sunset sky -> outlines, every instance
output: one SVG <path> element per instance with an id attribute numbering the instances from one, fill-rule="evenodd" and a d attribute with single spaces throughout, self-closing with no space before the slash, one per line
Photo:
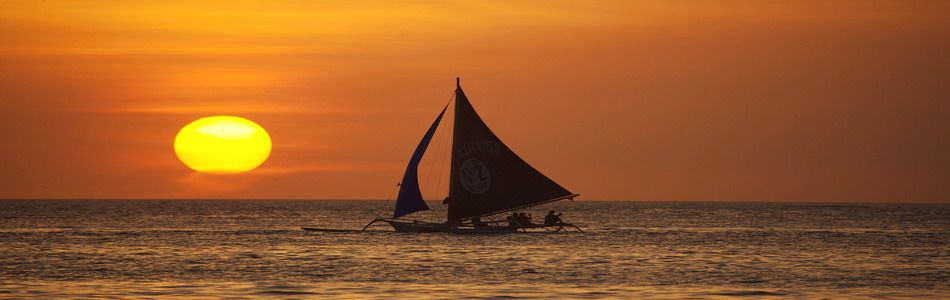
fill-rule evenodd
<path id="1" fill-rule="evenodd" d="M 495 133 L 528 162 L 586 200 L 661 200 L 950 202 L 950 1 L 239 1 L 1 1 L 0 10 L 0 198 L 223 198 L 386 199 L 422 134 L 452 95 L 458 75 L 469 99 Z M 196 174 L 177 159 L 172 144 L 177 132 L 192 120 L 211 115 L 236 115 L 255 121 L 267 130 L 274 143 L 271 158 L 255 171 L 233 175 Z M 422 190 L 428 199 L 441 199 L 447 191 L 439 162 L 440 131 L 419 174 L 436 174 Z"/>

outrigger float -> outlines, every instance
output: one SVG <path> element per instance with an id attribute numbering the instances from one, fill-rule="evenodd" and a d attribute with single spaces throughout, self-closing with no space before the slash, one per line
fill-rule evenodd
<path id="1" fill-rule="evenodd" d="M 505 220 L 481 221 L 481 219 L 566 199 L 572 200 L 579 195 L 564 188 L 538 171 L 518 156 L 493 133 L 475 111 L 462 89 L 457 77 L 454 100 L 454 120 L 450 170 L 447 220 L 443 223 L 428 222 L 401 218 L 413 213 L 430 209 L 423 199 L 418 181 L 418 167 L 448 107 L 443 108 L 425 134 L 412 155 L 400 184 L 393 216 L 374 219 L 360 230 L 325 229 L 309 227 L 301 227 L 308 231 L 341 232 L 365 231 L 371 226 L 380 222 L 389 224 L 396 232 L 426 233 L 431 232 L 464 233 L 506 233 L 583 231 L 579 226 L 561 222 L 534 223 L 509 219 Z"/>

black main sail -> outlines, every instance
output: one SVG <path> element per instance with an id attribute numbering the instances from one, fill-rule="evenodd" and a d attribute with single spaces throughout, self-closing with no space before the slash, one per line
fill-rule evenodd
<path id="1" fill-rule="evenodd" d="M 568 198 L 572 198 L 577 195 L 564 188 L 529 165 L 503 143 L 488 127 L 477 114 L 457 82 L 454 127 L 448 210 L 448 222 L 457 223 L 465 219 L 490 215 Z"/>

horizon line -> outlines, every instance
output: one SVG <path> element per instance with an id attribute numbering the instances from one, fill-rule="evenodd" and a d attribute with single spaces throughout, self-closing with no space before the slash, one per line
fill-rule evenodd
<path id="1" fill-rule="evenodd" d="M 634 199 L 587 199 L 585 200 L 569 200 L 565 202 L 630 202 L 653 203 L 721 203 L 770 204 L 843 204 L 848 205 L 871 204 L 950 204 L 950 200 L 940 201 L 925 201 L 915 200 L 899 202 L 887 201 L 842 201 L 808 200 L 781 201 L 777 200 L 656 200 Z M 149 197 L 127 198 L 110 197 L 106 198 L 83 197 L 77 198 L 54 197 L 44 198 L 4 198 L 0 197 L 0 201 L 387 201 L 395 201 L 395 199 L 357 199 L 353 198 L 347 199 L 319 198 L 222 198 L 218 197 L 212 198 L 165 198 Z M 431 202 L 438 202 L 443 200 L 432 199 L 424 201 Z"/>

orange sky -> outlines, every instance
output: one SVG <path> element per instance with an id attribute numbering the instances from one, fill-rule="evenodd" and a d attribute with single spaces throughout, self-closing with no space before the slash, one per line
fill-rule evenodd
<path id="1" fill-rule="evenodd" d="M 483 1 L 232 1 L 1 1 L 0 10 L 0 198 L 271 198 L 382 199 L 389 195 L 420 136 L 451 95 L 458 74 L 471 101 L 494 131 L 527 161 L 585 199 L 789 201 L 950 201 L 950 1 Z M 177 130 L 198 117 L 223 114 L 238 115 L 255 121 L 268 130 L 275 144 L 271 158 L 259 170 L 237 176 L 195 174 L 178 161 L 171 146 Z M 423 190 L 433 200 L 444 196 L 446 182 L 435 178 Z M 419 174 L 445 172 L 429 166 L 438 156 L 430 153 Z"/>

